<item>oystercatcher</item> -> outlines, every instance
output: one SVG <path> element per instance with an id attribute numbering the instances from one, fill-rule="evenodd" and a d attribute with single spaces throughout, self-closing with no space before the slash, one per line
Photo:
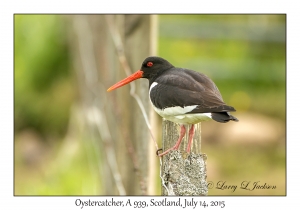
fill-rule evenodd
<path id="1" fill-rule="evenodd" d="M 233 107 L 226 105 L 217 87 L 211 79 L 205 75 L 201 73 L 183 68 L 174 67 L 171 63 L 160 57 L 152 56 L 145 59 L 142 64 L 141 69 L 130 76 L 122 80 L 109 88 L 107 91 L 110 91 L 120 87 L 140 78 L 147 78 L 149 81 L 149 95 L 151 103 L 155 111 L 162 117 L 170 121 L 180 124 L 181 129 L 179 138 L 173 147 L 157 155 L 162 156 L 173 150 L 177 150 L 186 132 L 185 125 L 190 124 L 192 125 L 189 131 L 189 138 L 186 152 L 187 151 L 189 154 L 194 134 L 194 124 L 212 119 L 223 124 L 230 121 L 238 121 L 237 118 L 229 114 L 229 112 L 237 111 Z"/>

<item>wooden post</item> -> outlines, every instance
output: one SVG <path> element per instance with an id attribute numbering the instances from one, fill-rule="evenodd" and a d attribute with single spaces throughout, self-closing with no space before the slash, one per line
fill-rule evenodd
<path id="1" fill-rule="evenodd" d="M 186 149 L 188 137 L 188 131 L 186 134 L 182 142 L 178 151 L 172 151 L 168 154 L 163 157 L 163 167 L 162 178 L 165 184 L 162 188 L 162 194 L 165 195 L 207 195 L 208 190 L 207 186 L 206 177 L 206 155 L 201 153 L 201 124 L 199 123 L 195 125 L 195 133 L 190 155 L 186 153 Z M 179 136 L 179 125 L 164 119 L 163 120 L 162 128 L 163 132 L 163 151 L 173 146 L 176 142 Z M 189 130 L 190 126 L 186 126 L 186 130 Z"/>

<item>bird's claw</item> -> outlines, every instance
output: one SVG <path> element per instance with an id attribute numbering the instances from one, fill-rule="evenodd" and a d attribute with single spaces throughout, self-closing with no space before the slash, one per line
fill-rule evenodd
<path id="1" fill-rule="evenodd" d="M 160 151 L 164 150 L 161 148 L 156 151 L 156 155 L 159 156 L 159 151 Z"/>

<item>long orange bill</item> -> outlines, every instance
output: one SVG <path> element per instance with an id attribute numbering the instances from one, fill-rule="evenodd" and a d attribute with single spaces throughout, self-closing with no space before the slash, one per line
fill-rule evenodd
<path id="1" fill-rule="evenodd" d="M 138 70 L 138 71 L 124 79 L 115 84 L 108 89 L 107 90 L 107 91 L 111 91 L 127 84 L 137 79 L 142 78 L 143 74 L 144 73 L 140 70 Z"/>

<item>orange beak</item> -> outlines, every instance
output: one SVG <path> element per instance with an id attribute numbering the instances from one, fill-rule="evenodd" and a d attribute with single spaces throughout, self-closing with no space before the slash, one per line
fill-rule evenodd
<path id="1" fill-rule="evenodd" d="M 138 71 L 124 79 L 115 84 L 108 89 L 107 90 L 108 92 L 118 88 L 127 84 L 137 79 L 142 78 L 143 74 L 143 71 L 139 70 Z"/>

